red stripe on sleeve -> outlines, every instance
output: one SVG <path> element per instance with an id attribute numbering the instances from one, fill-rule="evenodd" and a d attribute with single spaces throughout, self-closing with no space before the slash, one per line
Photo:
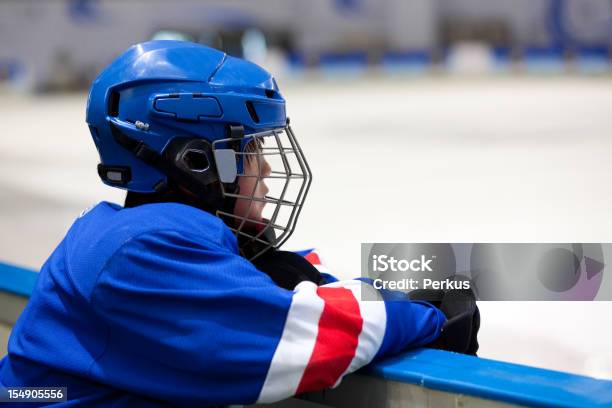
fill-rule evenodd
<path id="1" fill-rule="evenodd" d="M 318 333 L 314 349 L 296 392 L 298 394 L 303 392 L 317 390 L 329 387 L 335 384 L 340 376 L 345 372 L 354 357 L 358 344 L 358 337 L 362 329 L 363 322 L 358 303 L 353 294 L 349 289 L 338 287 L 318 287 L 317 294 L 326 302 L 318 326 Z"/>
<path id="2" fill-rule="evenodd" d="M 317 253 L 313 252 L 311 252 L 304 256 L 304 257 L 307 261 L 313 265 L 320 265 L 321 263 L 321 261 Z"/>

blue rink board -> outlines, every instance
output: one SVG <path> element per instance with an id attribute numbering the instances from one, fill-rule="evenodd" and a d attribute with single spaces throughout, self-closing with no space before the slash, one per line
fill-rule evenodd
<path id="1" fill-rule="evenodd" d="M 0 291 L 8 292 L 26 297 L 30 296 L 35 286 L 38 276 L 38 272 L 13 265 L 0 262 Z"/>
<path id="2" fill-rule="evenodd" d="M 496 401 L 530 406 L 551 407 L 612 407 L 612 381 L 600 380 L 572 374 L 503 362 L 432 349 L 417 349 L 369 366 L 360 372 L 389 380 L 417 385 L 436 390 L 479 397 Z M 0 291 L 8 292 L 26 297 L 30 295 L 35 285 L 38 273 L 33 271 L 12 265 L 0 263 Z"/>
<path id="3" fill-rule="evenodd" d="M 376 376 L 395 381 L 414 384 L 437 390 L 480 397 L 486 399 L 522 405 L 546 407 L 612 407 L 612 381 L 600 380 L 583 376 L 475 357 L 432 349 L 418 349 L 385 360 L 368 368 L 363 372 Z"/>

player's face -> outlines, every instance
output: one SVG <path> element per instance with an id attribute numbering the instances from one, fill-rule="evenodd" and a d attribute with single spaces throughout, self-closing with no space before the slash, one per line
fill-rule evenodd
<path id="1" fill-rule="evenodd" d="M 244 175 L 238 178 L 239 191 L 241 195 L 252 196 L 255 198 L 262 199 L 267 195 L 269 190 L 262 177 L 266 177 L 270 175 L 271 169 L 269 163 L 265 160 L 265 156 L 252 156 L 245 161 Z M 234 214 L 240 217 L 244 217 L 258 221 L 263 221 L 262 212 L 266 203 L 261 201 L 255 201 L 238 198 L 235 205 Z"/>

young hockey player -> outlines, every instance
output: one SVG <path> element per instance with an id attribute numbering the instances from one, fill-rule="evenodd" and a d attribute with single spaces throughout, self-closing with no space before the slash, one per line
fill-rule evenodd
<path id="1" fill-rule="evenodd" d="M 103 201 L 80 216 L 41 270 L 36 288 L 10 339 L 8 356 L 0 362 L 0 383 L 5 386 L 67 387 L 68 405 L 110 407 L 203 406 L 277 401 L 299 393 L 334 386 L 347 374 L 379 358 L 433 342 L 439 337 L 446 319 L 441 310 L 424 301 L 363 301 L 362 292 L 376 290 L 360 280 L 331 282 L 301 256 L 277 249 L 292 233 L 310 184 L 310 170 L 285 113 L 285 102 L 272 76 L 256 65 L 195 43 L 155 40 L 133 46 L 109 65 L 93 83 L 88 99 L 87 122 L 101 160 L 97 171 L 106 184 L 128 190 L 124 207 Z"/>

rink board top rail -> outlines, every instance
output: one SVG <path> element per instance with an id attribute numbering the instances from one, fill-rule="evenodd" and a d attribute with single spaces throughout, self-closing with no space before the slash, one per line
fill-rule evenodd
<path id="1" fill-rule="evenodd" d="M 417 349 L 377 363 L 368 368 L 365 372 L 388 380 L 419 385 L 428 388 L 452 393 L 476 396 L 485 399 L 520 405 L 550 407 L 594 407 L 601 406 L 612 407 L 612 381 L 602 380 L 567 373 L 475 357 L 432 349 Z"/>
<path id="2" fill-rule="evenodd" d="M 374 364 L 361 371 L 362 373 L 392 381 L 416 385 L 435 390 L 479 397 L 485 399 L 519 405 L 553 407 L 579 407 L 612 406 L 612 381 L 600 380 L 583 376 L 464 355 L 432 349 L 416 349 Z M 26 297 L 30 295 L 35 285 L 38 273 L 33 271 L 12 265 L 0 263 L 0 297 L 5 293 Z"/>
<path id="3" fill-rule="evenodd" d="M 33 290 L 38 276 L 38 273 L 34 271 L 6 263 L 0 262 L 0 292 L 6 292 L 25 297 L 29 297 Z"/>

